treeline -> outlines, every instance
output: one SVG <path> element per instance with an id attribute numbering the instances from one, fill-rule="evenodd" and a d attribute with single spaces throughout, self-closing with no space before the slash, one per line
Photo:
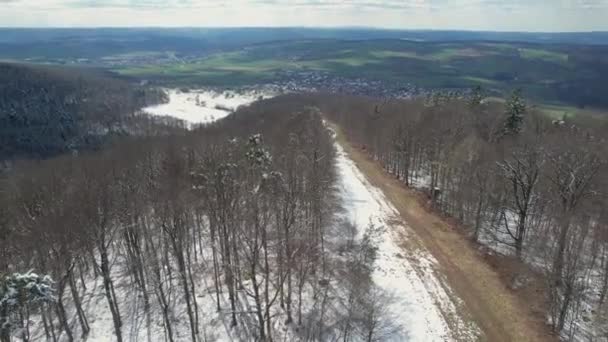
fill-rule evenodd
<path id="1" fill-rule="evenodd" d="M 138 119 L 134 115 L 137 110 L 145 106 L 166 101 L 166 95 L 161 91 L 133 85 L 98 72 L 81 70 L 76 68 L 39 66 L 24 64 L 0 63 L 0 160 L 25 157 L 45 158 L 70 151 L 97 147 L 112 134 L 126 134 Z"/>
<path id="2" fill-rule="evenodd" d="M 0 217 L 0 294 L 20 293 L 23 288 L 48 289 L 49 281 L 37 274 L 49 275 L 53 280 L 54 298 L 42 297 L 38 292 L 0 304 L 1 341 L 10 341 L 12 336 L 26 341 L 44 337 L 52 341 L 79 339 L 88 335 L 95 317 L 83 302 L 95 292 L 90 280 L 101 279 L 105 302 L 111 313 L 115 341 L 129 339 L 211 341 L 215 332 L 210 330 L 208 316 L 217 315 L 237 340 L 272 341 L 275 333 L 291 334 L 290 340 L 326 340 L 326 335 L 346 341 L 360 340 L 377 341 L 395 329 L 382 318 L 384 295 L 372 286 L 370 274 L 375 250 L 369 237 L 358 243 L 351 228 L 350 240 L 331 227 L 336 206 L 333 202 L 335 172 L 333 140 L 318 111 L 307 108 L 296 98 L 287 97 L 260 102 L 238 111 L 221 122 L 186 133 L 150 138 L 134 138 L 99 152 L 32 162 L 21 162 L 2 180 Z M 332 234 L 341 246 L 338 256 Z M 38 273 L 18 274 L 31 269 Z"/>
<path id="3" fill-rule="evenodd" d="M 581 322 L 603 324 L 603 337 L 607 335 L 605 317 L 608 286 L 608 218 L 606 214 L 608 181 L 607 125 L 549 119 L 526 104 L 517 91 L 506 104 L 484 102 L 478 90 L 468 100 L 438 96 L 423 100 L 378 102 L 372 99 L 345 97 L 320 97 L 317 102 L 324 112 L 344 130 L 353 144 L 364 149 L 394 175 L 410 186 L 424 186 L 433 207 L 461 223 L 474 240 L 506 254 L 515 255 L 536 269 L 542 270 L 547 280 L 548 317 L 554 330 L 568 336 L 581 333 Z"/>

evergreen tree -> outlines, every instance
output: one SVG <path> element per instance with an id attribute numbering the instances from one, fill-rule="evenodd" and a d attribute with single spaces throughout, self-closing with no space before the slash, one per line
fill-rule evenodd
<path id="1" fill-rule="evenodd" d="M 503 130 L 503 135 L 515 135 L 521 132 L 523 124 L 525 112 L 526 112 L 526 106 L 525 102 L 523 98 L 521 89 L 516 89 L 512 94 L 510 98 L 506 104 L 506 118 Z"/>
<path id="2" fill-rule="evenodd" d="M 472 90 L 469 100 L 469 105 L 472 107 L 476 107 L 480 105 L 484 97 L 483 89 L 480 85 L 476 85 Z"/>
<path id="3" fill-rule="evenodd" d="M 49 276 L 41 276 L 31 272 L 23 273 L 25 274 L 16 273 L 9 275 L 0 275 L 0 342 L 10 341 L 10 335 L 13 330 L 22 329 L 25 325 L 25 321 L 29 320 L 30 312 L 38 308 L 43 304 L 54 301 L 53 282 Z"/>
<path id="4" fill-rule="evenodd" d="M 255 134 L 250 136 L 247 144 L 248 148 L 246 155 L 247 158 L 253 167 L 258 168 L 265 170 L 270 163 L 272 159 L 270 153 L 264 146 L 262 142 L 262 138 L 261 134 Z"/>

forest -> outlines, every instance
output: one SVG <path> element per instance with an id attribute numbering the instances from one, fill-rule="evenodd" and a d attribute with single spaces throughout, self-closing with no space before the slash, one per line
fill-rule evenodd
<path id="1" fill-rule="evenodd" d="M 101 72 L 94 72 L 77 68 L 63 68 L 17 63 L 0 63 L 0 160 L 24 157 L 44 158 L 82 149 L 97 148 L 113 136 L 135 133 L 141 125 L 141 118 L 133 115 L 137 109 L 150 104 L 161 103 L 166 100 L 164 93 L 148 88 L 134 85 Z"/>
<path id="2" fill-rule="evenodd" d="M 570 339 L 593 330 L 600 340 L 608 335 L 608 222 L 605 214 L 608 158 L 607 126 L 579 118 L 551 120 L 528 104 L 517 90 L 504 104 L 485 100 L 480 88 L 465 98 L 441 94 L 408 100 L 388 100 L 332 94 L 291 94 L 244 106 L 221 121 L 187 130 L 177 119 L 154 123 L 157 128 L 119 137 L 104 148 L 40 160 L 18 160 L 0 177 L 0 341 L 71 341 L 93 336 L 94 319 L 85 307 L 95 289 L 102 289 L 104 305 L 110 308 L 109 333 L 117 340 L 211 341 L 225 337 L 217 334 L 224 323 L 235 340 L 386 341 L 401 328 L 384 309 L 391 298 L 372 282 L 372 265 L 379 252 L 373 241 L 373 226 L 357 237 L 350 226 L 337 226 L 333 219 L 340 209 L 336 202 L 336 146 L 331 125 L 343 131 L 349 144 L 364 152 L 406 186 L 419 188 L 429 209 L 451 220 L 481 251 L 513 260 L 515 267 L 506 283 L 515 291 L 539 278 L 539 291 L 531 300 L 540 302 L 554 335 Z M 212 314 L 219 314 L 220 320 L 208 320 Z"/>
<path id="3" fill-rule="evenodd" d="M 331 134 L 317 111 L 298 106 L 299 110 L 285 111 L 293 102 L 289 99 L 266 100 L 240 110 L 223 121 L 180 134 L 127 138 L 101 151 L 62 156 L 47 160 L 18 162 L 2 180 L 2 207 L 0 226 L 0 269 L 4 278 L 0 289 L 1 341 L 33 340 L 70 341 L 90 337 L 92 320 L 83 307 L 95 288 L 94 280 L 99 279 L 111 317 L 111 333 L 117 342 L 139 337 L 145 340 L 188 341 L 212 341 L 218 336 L 205 317 L 217 312 L 239 340 L 272 341 L 276 332 L 287 338 L 281 326 L 293 325 L 292 338 L 300 340 L 323 340 L 332 339 L 378 341 L 396 329 L 383 318 L 383 298 L 368 277 L 376 249 L 369 240 L 343 239 L 330 242 L 331 214 L 337 209 L 333 202 L 334 148 Z"/>
<path id="4" fill-rule="evenodd" d="M 608 125 L 580 120 L 551 120 L 527 105 L 520 92 L 515 91 L 505 105 L 485 101 L 478 88 L 470 98 L 464 99 L 438 95 L 414 101 L 388 101 L 380 103 L 371 99 L 346 97 L 320 97 L 317 102 L 322 111 L 344 131 L 349 141 L 382 165 L 386 171 L 408 186 L 422 188 L 431 209 L 451 219 L 475 243 L 491 252 L 511 257 L 518 261 L 507 282 L 514 288 L 524 287 L 533 279 L 522 270 L 529 269 L 541 279 L 540 292 L 527 299 L 531 305 L 538 300 L 545 311 L 552 329 L 568 341 L 590 329 L 583 321 L 597 326 L 603 332 L 599 340 L 606 337 L 608 281 L 608 224 L 605 210 L 607 202 L 608 151 L 606 141 Z"/>

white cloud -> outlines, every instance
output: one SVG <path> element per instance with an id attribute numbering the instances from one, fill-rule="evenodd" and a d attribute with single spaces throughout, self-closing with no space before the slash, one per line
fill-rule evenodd
<path id="1" fill-rule="evenodd" d="M 608 0 L 0 0 L 0 26 L 202 26 L 373 26 L 394 28 L 544 31 L 608 30 Z"/>

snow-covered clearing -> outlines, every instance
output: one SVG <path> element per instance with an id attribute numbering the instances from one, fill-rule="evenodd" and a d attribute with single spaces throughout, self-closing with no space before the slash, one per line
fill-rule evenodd
<path id="1" fill-rule="evenodd" d="M 241 106 L 250 104 L 258 100 L 272 97 L 277 95 L 271 92 L 263 90 L 223 91 L 200 89 L 183 92 L 177 89 L 166 89 L 169 96 L 169 102 L 164 104 L 147 107 L 142 109 L 142 111 L 151 115 L 162 116 L 171 116 L 186 121 L 191 124 L 202 124 L 211 123 L 227 116 Z"/>
<path id="2" fill-rule="evenodd" d="M 341 219 L 355 224 L 360 235 L 370 224 L 380 229 L 381 233 L 376 242 L 379 252 L 375 264 L 373 276 L 374 282 L 389 293 L 393 299 L 390 309 L 399 322 L 403 332 L 391 339 L 395 341 L 444 341 L 464 338 L 473 341 L 480 331 L 473 323 L 464 321 L 457 312 L 459 301 L 451 291 L 442 276 L 437 270 L 437 261 L 425 250 L 410 250 L 400 247 L 400 241 L 410 233 L 406 223 L 400 218 L 397 211 L 380 190 L 369 183 L 340 145 L 336 145 L 337 151 L 338 185 L 340 189 L 339 194 L 342 206 L 345 210 Z"/>

